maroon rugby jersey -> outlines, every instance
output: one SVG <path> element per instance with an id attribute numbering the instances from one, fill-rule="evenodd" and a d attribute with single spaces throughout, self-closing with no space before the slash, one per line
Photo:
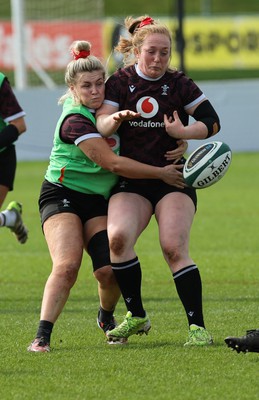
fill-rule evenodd
<path id="1" fill-rule="evenodd" d="M 10 85 L 7 78 L 5 78 L 0 88 L 0 117 L 7 123 L 17 118 L 25 116 L 25 112 L 22 109 L 16 98 Z"/>
<path id="2" fill-rule="evenodd" d="M 193 106 L 204 98 L 205 96 L 196 84 L 182 72 L 172 71 L 167 71 L 162 77 L 157 80 L 151 79 L 140 75 L 135 66 L 130 66 L 117 71 L 106 81 L 106 90 L 104 103 L 113 105 L 119 107 L 119 110 L 128 109 L 141 113 L 141 117 L 130 121 L 124 121 L 121 125 L 118 130 L 120 137 L 120 154 L 150 165 L 160 166 L 164 166 L 173 162 L 165 160 L 165 156 L 166 151 L 176 149 L 176 140 L 170 137 L 166 132 L 164 126 L 164 113 L 168 116 L 172 116 L 174 110 L 178 111 L 179 117 L 184 125 L 188 124 L 189 117 L 185 110 Z"/>

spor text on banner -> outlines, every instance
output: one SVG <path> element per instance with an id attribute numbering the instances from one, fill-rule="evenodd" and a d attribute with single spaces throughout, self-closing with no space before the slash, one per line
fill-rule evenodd
<path id="1" fill-rule="evenodd" d="M 240 17 L 216 18 L 185 18 L 184 24 L 185 44 L 185 61 L 187 69 L 236 69 L 249 68 L 254 69 L 259 68 L 259 17 Z M 27 49 L 28 65 L 37 63 L 46 70 L 64 70 L 70 58 L 67 48 L 73 40 L 86 37 L 92 44 L 93 53 L 104 61 L 109 59 L 108 68 L 112 71 L 121 63 L 121 59 L 112 51 L 123 28 L 123 21 L 119 22 L 111 19 L 100 21 L 85 22 L 79 21 L 27 21 L 25 28 L 25 40 Z M 0 22 L 0 69 L 9 70 L 14 70 L 15 51 L 12 38 L 12 27 L 10 22 Z M 179 67 L 180 62 L 176 47 L 176 33 L 178 25 L 177 19 L 164 19 L 159 19 L 172 30 L 173 39 L 172 60 L 172 66 Z"/>

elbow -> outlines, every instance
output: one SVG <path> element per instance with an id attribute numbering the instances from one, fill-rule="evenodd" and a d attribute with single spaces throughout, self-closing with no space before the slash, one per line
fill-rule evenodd
<path id="1" fill-rule="evenodd" d="M 99 119 L 100 118 L 96 119 L 96 127 L 99 133 L 100 132 L 101 134 L 102 129 L 102 125 Z"/>
<path id="2" fill-rule="evenodd" d="M 13 125 L 17 128 L 19 135 L 20 135 L 26 131 L 27 129 L 26 124 L 23 118 L 15 121 L 13 121 L 9 123 Z"/>
<path id="3" fill-rule="evenodd" d="M 207 133 L 208 131 L 206 138 L 210 138 L 212 136 L 216 135 L 220 130 L 220 123 L 219 119 L 217 115 L 213 116 L 200 119 L 200 121 L 204 123 L 205 124 L 207 128 Z"/>
<path id="4" fill-rule="evenodd" d="M 206 137 L 210 137 L 215 135 L 220 131 L 221 127 L 219 118 L 217 118 L 212 125 L 210 131 L 208 128 L 208 136 Z"/>
<path id="5" fill-rule="evenodd" d="M 112 166 L 111 164 L 109 168 L 110 172 L 114 173 L 113 174 L 119 175 L 123 172 L 122 171 L 119 165 L 116 162 L 112 164 Z"/>
<path id="6" fill-rule="evenodd" d="M 197 107 L 194 111 L 192 116 L 197 120 L 195 121 L 199 121 L 205 124 L 207 128 L 208 133 L 207 134 L 207 138 L 208 138 L 216 134 L 220 131 L 220 122 L 219 117 L 217 113 L 214 109 L 210 102 L 207 100 L 205 100 L 197 106 Z"/>
<path id="7" fill-rule="evenodd" d="M 25 121 L 21 129 L 21 132 L 19 133 L 24 133 L 27 129 L 27 125 L 26 127 Z"/>
<path id="8" fill-rule="evenodd" d="M 216 121 L 218 127 L 218 131 L 217 131 L 218 133 L 221 129 L 220 121 L 218 117 L 217 123 Z"/>
<path id="9" fill-rule="evenodd" d="M 26 125 L 23 126 L 23 127 L 19 129 L 19 135 L 20 135 L 26 131 L 27 129 Z"/>
<path id="10" fill-rule="evenodd" d="M 107 116 L 103 114 L 99 116 L 98 117 L 98 113 L 96 116 L 96 125 L 98 132 L 100 132 L 104 137 L 109 135 L 110 134 L 109 129 L 109 124 L 107 118 Z"/>
<path id="11" fill-rule="evenodd" d="M 106 163 L 107 164 L 102 164 L 101 167 L 107 170 L 112 173 L 117 175 L 121 174 L 122 170 L 122 169 L 118 160 L 113 160 Z"/>

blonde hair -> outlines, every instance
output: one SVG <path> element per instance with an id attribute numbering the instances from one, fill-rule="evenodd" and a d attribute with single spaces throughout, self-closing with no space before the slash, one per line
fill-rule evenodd
<path id="1" fill-rule="evenodd" d="M 77 40 L 72 43 L 69 49 L 74 58 L 72 61 L 70 61 L 66 68 L 65 77 L 65 82 L 68 87 L 67 92 L 62 96 L 60 98 L 58 102 L 59 104 L 63 104 L 68 97 L 73 97 L 75 104 L 77 104 L 78 100 L 74 98 L 72 91 L 70 90 L 70 86 L 76 84 L 81 77 L 82 74 L 86 72 L 101 71 L 105 80 L 105 69 L 103 65 L 100 60 L 96 57 L 90 54 L 91 47 L 91 43 L 87 41 L 81 41 Z"/>
<path id="2" fill-rule="evenodd" d="M 157 34 L 155 33 L 163 34 L 169 38 L 171 46 L 172 40 L 172 36 L 168 28 L 160 23 L 159 21 L 154 20 L 148 16 L 144 15 L 137 18 L 127 17 L 124 21 L 125 27 L 129 33 L 129 38 L 127 38 L 120 36 L 119 41 L 117 45 L 114 50 L 122 54 L 123 56 L 123 61 L 125 66 L 129 65 L 133 65 L 136 61 L 134 50 L 136 48 L 140 50 L 146 37 L 151 34 Z M 140 27 L 141 23 L 146 20 L 150 20 L 150 22 Z"/>

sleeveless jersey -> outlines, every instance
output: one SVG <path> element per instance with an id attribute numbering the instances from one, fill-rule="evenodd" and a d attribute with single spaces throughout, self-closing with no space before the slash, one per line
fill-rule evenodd
<path id="1" fill-rule="evenodd" d="M 73 143 L 66 143 L 60 139 L 60 130 L 64 119 L 73 114 L 80 114 L 91 121 L 94 132 L 83 132 L 82 134 L 87 141 L 87 134 L 92 135 L 88 137 L 100 137 L 100 140 L 104 140 L 103 139 L 95 127 L 95 118 L 85 106 L 81 105 L 76 106 L 72 104 L 72 99 L 68 97 L 63 106 L 63 111 L 57 123 L 54 136 L 53 148 L 51 152 L 49 165 L 45 175 L 45 179 L 53 183 L 61 184 L 73 190 L 88 194 L 98 194 L 102 195 L 106 198 L 108 198 L 111 190 L 119 178 L 114 174 L 102 168 L 89 159 L 81 149 Z M 118 146 L 114 153 L 118 153 Z"/>
<path id="2" fill-rule="evenodd" d="M 177 148 L 176 140 L 168 135 L 164 126 L 164 113 L 170 118 L 175 110 L 178 111 L 179 117 L 184 125 L 188 125 L 189 117 L 185 110 L 202 100 L 205 96 L 195 83 L 181 72 L 173 71 L 167 71 L 162 77 L 157 80 L 151 80 L 138 74 L 135 66 L 130 66 L 117 71 L 107 80 L 106 84 L 105 103 L 119 107 L 119 110 L 128 109 L 141 113 L 141 117 L 133 120 L 123 122 L 118 130 L 120 137 L 120 154 L 144 163 L 156 166 L 164 166 L 171 163 L 171 161 L 167 161 L 164 156 L 167 151 Z"/>

